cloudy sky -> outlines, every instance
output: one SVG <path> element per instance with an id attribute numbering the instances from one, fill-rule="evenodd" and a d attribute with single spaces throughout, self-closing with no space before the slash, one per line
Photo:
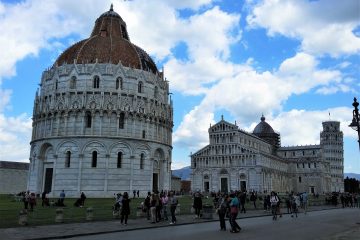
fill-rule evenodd
<path id="1" fill-rule="evenodd" d="M 169 81 L 174 102 L 173 157 L 173 170 L 190 164 L 189 154 L 208 144 L 208 127 L 221 119 L 221 114 L 229 122 L 236 122 L 239 128 L 252 132 L 263 113 L 268 123 L 281 134 L 282 146 L 318 144 L 323 121 L 330 120 L 340 121 L 344 137 L 345 172 L 360 173 L 360 158 L 356 132 L 348 127 L 352 117 L 352 103 L 355 96 L 360 98 L 360 2 L 356 0 L 269 0 L 265 1 L 187 0 L 129 0 L 125 1 L 65 0 L 30 0 L 20 1 L 0 0 L 0 160 L 28 162 L 31 133 L 33 101 L 43 71 L 52 65 L 59 54 L 74 43 L 89 36 L 96 18 L 109 9 L 111 3 L 127 24 L 131 41 L 145 50 L 153 57 L 159 69 L 164 68 L 166 77 Z"/>

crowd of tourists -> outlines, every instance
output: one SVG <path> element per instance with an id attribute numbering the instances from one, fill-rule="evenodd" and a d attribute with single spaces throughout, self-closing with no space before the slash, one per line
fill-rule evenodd
<path id="1" fill-rule="evenodd" d="M 142 211 L 148 220 L 153 224 L 157 223 L 161 221 L 169 221 L 169 214 L 171 218 L 170 224 L 176 224 L 176 218 L 175 213 L 178 203 L 178 199 L 172 191 L 161 191 L 160 194 L 157 190 L 152 193 L 150 191 L 145 198 L 140 207 Z M 113 207 L 113 215 L 121 215 L 121 224 L 127 225 L 127 220 L 130 213 L 130 200 L 127 192 L 124 192 L 124 194 L 119 193 L 115 194 L 115 203 Z"/>
<path id="2" fill-rule="evenodd" d="M 241 228 L 236 220 L 239 213 L 246 213 L 246 206 L 257 210 L 261 201 L 262 201 L 264 212 L 271 212 L 272 219 L 275 221 L 283 216 L 282 208 L 286 208 L 286 213 L 297 219 L 300 208 L 305 215 L 307 213 L 309 201 L 309 196 L 307 192 L 295 193 L 293 192 L 281 195 L 274 191 L 269 194 L 259 194 L 255 191 L 249 193 L 245 191 L 233 191 L 229 193 L 212 193 L 213 201 L 213 205 L 219 218 L 220 228 L 221 232 L 227 230 L 225 218 L 229 220 L 231 234 L 240 232 Z M 156 191 L 152 192 L 148 192 L 146 196 L 139 207 L 146 218 L 153 225 L 162 221 L 170 221 L 169 224 L 175 224 L 177 220 L 176 217 L 176 209 L 178 205 L 178 200 L 173 191 Z M 340 203 L 343 208 L 347 207 L 352 208 L 360 208 L 360 194 L 350 193 L 334 193 L 326 194 L 325 199 L 326 203 L 337 205 Z M 113 215 L 118 215 L 122 224 L 126 227 L 130 213 L 130 198 L 128 192 L 114 194 L 115 200 L 113 207 Z M 202 218 L 203 208 L 203 200 L 204 196 L 199 190 L 191 194 L 192 200 L 191 213 L 195 214 L 194 218 L 198 219 Z M 32 211 L 36 205 L 36 194 L 29 191 L 20 193 L 26 211 Z M 52 205 L 57 206 L 65 206 L 65 191 L 62 190 L 56 203 L 49 204 L 48 193 L 44 191 L 41 195 L 42 205 L 44 207 Z M 86 196 L 83 191 L 80 196 L 73 205 L 77 207 L 84 207 Z M 138 191 L 134 191 L 132 198 L 139 197 Z"/>

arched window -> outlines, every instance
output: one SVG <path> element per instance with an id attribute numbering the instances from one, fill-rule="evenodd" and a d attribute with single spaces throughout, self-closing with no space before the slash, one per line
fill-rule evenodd
<path id="1" fill-rule="evenodd" d="M 140 158 L 140 169 L 144 169 L 144 155 L 145 154 L 141 153 Z"/>
<path id="2" fill-rule="evenodd" d="M 123 81 L 121 77 L 118 77 L 116 81 L 116 89 L 119 89 L 119 87 L 122 91 L 123 87 Z"/>
<path id="3" fill-rule="evenodd" d="M 72 76 L 70 80 L 70 89 L 75 89 L 76 87 L 76 77 L 74 76 Z"/>
<path id="4" fill-rule="evenodd" d="M 86 128 L 91 128 L 92 122 L 92 117 L 90 112 L 86 112 L 85 114 L 85 118 Z"/>
<path id="5" fill-rule="evenodd" d="M 120 113 L 119 122 L 119 127 L 120 129 L 124 129 L 125 114 L 124 113 Z"/>
<path id="6" fill-rule="evenodd" d="M 71 156 L 71 152 L 69 151 L 66 152 L 65 167 L 68 168 L 70 167 Z"/>
<path id="7" fill-rule="evenodd" d="M 143 91 L 143 83 L 140 81 L 138 84 L 138 93 L 142 93 Z"/>
<path id="8" fill-rule="evenodd" d="M 118 152 L 117 163 L 117 168 L 121 168 L 122 166 L 122 154 L 123 156 L 122 152 Z"/>
<path id="9" fill-rule="evenodd" d="M 93 151 L 92 154 L 92 165 L 90 165 L 94 168 L 98 167 L 97 166 L 97 151 Z"/>
<path id="10" fill-rule="evenodd" d="M 55 85 L 55 89 L 58 89 L 58 80 L 56 78 Z"/>
<path id="11" fill-rule="evenodd" d="M 144 129 L 142 132 L 142 138 L 145 139 L 146 137 L 146 131 Z"/>
<path id="12" fill-rule="evenodd" d="M 97 76 L 94 76 L 93 83 L 93 88 L 99 88 L 100 79 L 99 76 L 95 75 Z"/>

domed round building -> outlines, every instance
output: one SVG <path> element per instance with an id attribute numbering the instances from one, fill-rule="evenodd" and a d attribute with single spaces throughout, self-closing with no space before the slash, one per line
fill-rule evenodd
<path id="1" fill-rule="evenodd" d="M 33 115 L 33 129 L 31 142 L 30 165 L 28 184 L 28 190 L 38 193 L 45 191 L 50 192 L 49 196 L 58 196 L 63 189 L 67 196 L 77 197 L 82 191 L 91 197 L 110 197 L 116 192 L 139 190 L 140 194 L 144 195 L 149 191 L 171 189 L 171 166 L 173 111 L 171 99 L 169 99 L 169 84 L 164 78 L 164 74 L 158 70 L 155 63 L 145 51 L 131 42 L 127 30 L 126 24 L 120 16 L 111 6 L 110 10 L 102 14 L 96 21 L 90 37 L 72 45 L 59 56 L 52 67 L 43 72 L 40 88 L 35 97 Z"/>

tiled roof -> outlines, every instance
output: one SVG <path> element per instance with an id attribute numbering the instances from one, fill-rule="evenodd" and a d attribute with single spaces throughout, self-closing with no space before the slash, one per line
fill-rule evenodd
<path id="1" fill-rule="evenodd" d="M 96 21 L 91 36 L 71 46 L 60 55 L 54 65 L 71 64 L 75 61 L 78 63 L 95 63 L 96 61 L 100 63 L 111 63 L 118 64 L 120 61 L 123 66 L 136 68 L 151 72 L 157 75 L 158 71 L 156 65 L 148 54 L 144 50 L 130 42 L 126 26 L 126 24 L 120 16 L 120 15 L 113 11 L 112 6 L 110 10 L 102 14 Z"/>
<path id="2" fill-rule="evenodd" d="M 28 170 L 29 168 L 29 163 L 18 162 L 4 161 L 0 161 L 0 168 L 5 169 L 13 169 L 24 170 Z"/>

